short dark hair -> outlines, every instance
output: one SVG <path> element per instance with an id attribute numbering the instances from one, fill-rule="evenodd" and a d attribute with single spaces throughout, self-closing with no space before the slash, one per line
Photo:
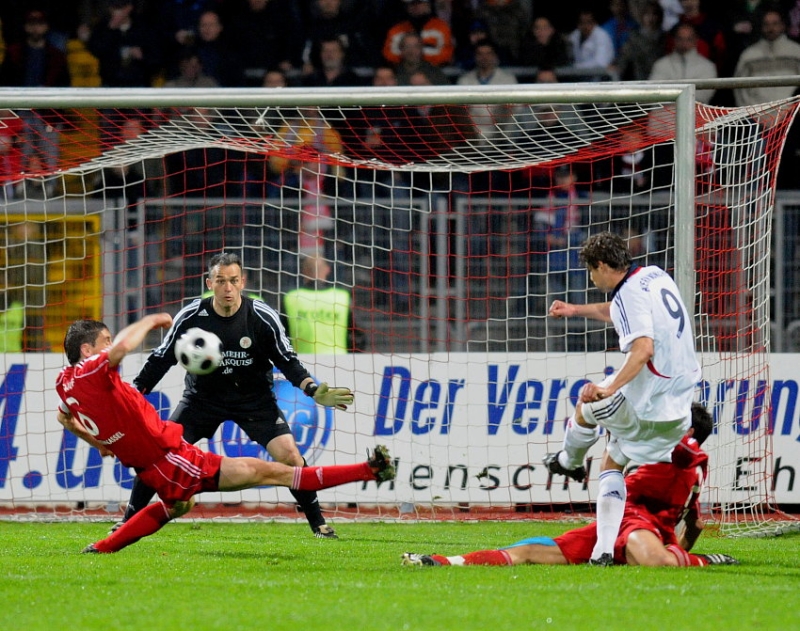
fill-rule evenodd
<path id="1" fill-rule="evenodd" d="M 624 241 L 619 235 L 605 231 L 589 237 L 585 242 L 580 252 L 580 259 L 582 264 L 593 269 L 597 268 L 601 262 L 605 263 L 614 270 L 625 271 L 630 268 L 632 261 L 631 254 Z"/>
<path id="2" fill-rule="evenodd" d="M 238 265 L 241 270 L 242 266 L 241 259 L 238 254 L 226 252 L 220 252 L 211 258 L 209 265 L 208 272 L 209 279 L 212 275 L 215 267 L 220 266 Z"/>
<path id="3" fill-rule="evenodd" d="M 714 425 L 712 416 L 704 406 L 697 402 L 693 402 L 691 408 L 691 423 L 694 430 L 693 436 L 701 446 L 713 431 Z"/>
<path id="4" fill-rule="evenodd" d="M 109 328 L 101 321 L 87 319 L 74 321 L 67 330 L 64 340 L 64 347 L 70 366 L 78 363 L 81 359 L 81 346 L 85 343 L 94 344 L 100 333 Z"/>

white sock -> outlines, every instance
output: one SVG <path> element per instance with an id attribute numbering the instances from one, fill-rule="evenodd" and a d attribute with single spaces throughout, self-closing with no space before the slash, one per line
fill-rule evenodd
<path id="1" fill-rule="evenodd" d="M 622 472 L 614 469 L 610 469 L 602 472 L 599 477 L 599 487 L 597 505 L 597 541 L 592 553 L 592 559 L 598 559 L 604 553 L 609 553 L 613 555 L 615 542 L 618 535 L 624 511 L 626 496 L 626 490 Z"/>
<path id="2" fill-rule="evenodd" d="M 587 452 L 597 441 L 599 437 L 599 430 L 597 426 L 593 427 L 584 427 L 578 424 L 574 415 L 568 421 L 562 446 L 562 451 L 559 453 L 558 460 L 562 467 L 569 469 L 573 469 L 582 465 Z"/>

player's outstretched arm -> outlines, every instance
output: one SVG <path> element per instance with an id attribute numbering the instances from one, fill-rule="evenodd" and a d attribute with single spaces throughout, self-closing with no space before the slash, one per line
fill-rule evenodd
<path id="1" fill-rule="evenodd" d="M 104 445 L 98 442 L 83 426 L 78 423 L 70 413 L 65 413 L 60 405 L 57 415 L 58 422 L 76 436 L 89 444 L 98 450 L 103 457 L 110 456 L 114 454 Z"/>
<path id="2" fill-rule="evenodd" d="M 610 302 L 601 303 L 575 304 L 569 303 L 559 300 L 555 300 L 552 304 L 548 312 L 550 316 L 555 318 L 578 317 L 582 317 L 607 322 L 611 322 L 610 311 Z"/>
<path id="3" fill-rule="evenodd" d="M 159 313 L 146 316 L 140 320 L 126 327 L 117 334 L 108 353 L 110 367 L 116 367 L 121 362 L 125 355 L 139 347 L 142 343 L 150 330 L 158 328 L 169 328 L 172 323 L 172 318 L 170 314 L 166 313 Z"/>
<path id="4" fill-rule="evenodd" d="M 315 384 L 310 378 L 303 381 L 301 386 L 305 394 L 313 398 L 316 403 L 325 407 L 334 407 L 341 410 L 346 410 L 348 405 L 352 405 L 354 401 L 354 394 L 349 388 L 343 387 L 331 387 L 326 383 Z"/>

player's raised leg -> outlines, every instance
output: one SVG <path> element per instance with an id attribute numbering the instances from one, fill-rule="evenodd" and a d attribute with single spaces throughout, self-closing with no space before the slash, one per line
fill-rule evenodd
<path id="1" fill-rule="evenodd" d="M 304 491 L 315 491 L 351 482 L 376 480 L 385 481 L 395 479 L 395 470 L 386 447 L 379 445 L 374 449 L 367 462 L 345 465 L 291 467 L 280 463 L 268 462 L 254 458 L 224 458 L 220 470 L 219 491 L 231 491 L 265 485 L 276 485 Z"/>

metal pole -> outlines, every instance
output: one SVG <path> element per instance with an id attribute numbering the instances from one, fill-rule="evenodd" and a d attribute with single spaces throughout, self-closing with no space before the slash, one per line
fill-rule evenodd
<path id="1" fill-rule="evenodd" d="M 695 98 L 695 89 L 693 85 L 687 85 L 676 102 L 675 173 L 675 279 L 690 317 L 690 321 L 694 328 L 694 318 L 696 289 L 694 268 L 695 260 Z"/>

